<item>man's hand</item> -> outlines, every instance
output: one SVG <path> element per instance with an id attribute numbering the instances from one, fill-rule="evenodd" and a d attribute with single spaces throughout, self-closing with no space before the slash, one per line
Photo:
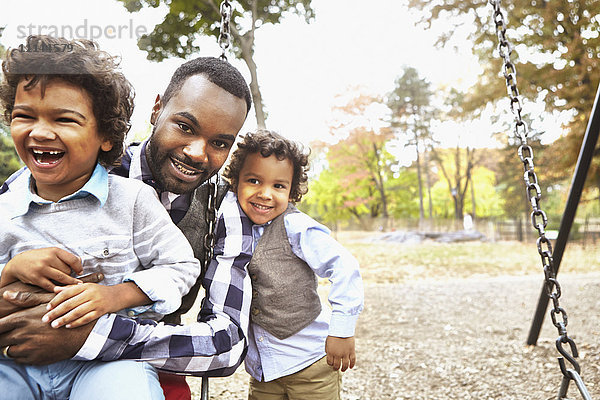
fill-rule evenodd
<path id="1" fill-rule="evenodd" d="M 23 308 L 30 308 L 44 303 L 48 303 L 55 295 L 54 293 L 47 293 L 38 287 L 25 284 L 21 282 L 16 282 L 0 288 L 0 318 L 7 316 Z M 102 281 L 104 277 L 101 273 L 93 273 L 80 278 L 84 282 L 96 283 Z"/>
<path id="2" fill-rule="evenodd" d="M 81 259 L 66 250 L 54 247 L 50 247 L 25 251 L 15 256 L 5 265 L 0 278 L 0 287 L 9 284 L 18 280 L 25 283 L 38 286 L 48 291 L 52 291 L 57 283 L 67 285 L 81 283 L 81 281 L 70 276 L 71 273 L 81 274 L 83 270 L 82 266 Z"/>
<path id="3" fill-rule="evenodd" d="M 353 368 L 356 360 L 355 349 L 355 344 L 354 337 L 344 338 L 329 336 L 326 339 L 325 349 L 327 356 L 327 363 L 335 370 L 341 369 L 342 373 L 349 368 Z"/>
<path id="4" fill-rule="evenodd" d="M 40 304 L 49 302 L 54 297 L 54 293 L 47 293 L 42 289 L 38 287 L 25 284 L 21 282 L 16 282 L 0 288 L 0 318 L 6 316 L 23 308 L 33 307 Z"/>
<path id="5" fill-rule="evenodd" d="M 22 310 L 0 319 L 0 347 L 10 346 L 9 353 L 10 357 L 18 363 L 37 365 L 42 365 L 72 358 L 83 345 L 87 337 L 94 327 L 93 323 L 74 329 L 53 329 L 49 324 L 42 322 L 42 317 L 46 311 L 46 305 L 42 304 L 33 308 Z"/>

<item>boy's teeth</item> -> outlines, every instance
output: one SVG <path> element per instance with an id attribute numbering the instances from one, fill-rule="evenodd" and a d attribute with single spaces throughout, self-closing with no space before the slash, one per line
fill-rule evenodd
<path id="1" fill-rule="evenodd" d="M 32 152 L 37 162 L 41 164 L 48 165 L 53 164 L 59 161 L 65 153 L 62 151 L 43 151 L 36 149 L 32 149 Z"/>
<path id="2" fill-rule="evenodd" d="M 56 155 L 62 153 L 61 151 L 47 151 L 33 150 L 34 154 L 38 154 L 40 155 L 44 153 L 47 153 L 51 155 Z"/>

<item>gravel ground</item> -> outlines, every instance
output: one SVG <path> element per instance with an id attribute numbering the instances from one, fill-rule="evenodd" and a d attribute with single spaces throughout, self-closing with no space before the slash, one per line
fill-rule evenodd
<path id="1" fill-rule="evenodd" d="M 475 278 L 445 281 L 425 280 L 410 284 L 366 284 L 365 289 L 365 308 L 359 319 L 356 334 L 357 366 L 344 374 L 342 398 L 347 400 L 423 399 L 556 399 L 562 376 L 556 358 L 559 354 L 553 344 L 558 335 L 547 314 L 537 347 L 525 345 L 543 277 L 542 276 Z M 600 398 L 600 347 L 598 337 L 600 330 L 596 313 L 600 306 L 600 274 L 564 274 L 558 277 L 564 292 L 560 302 L 569 315 L 568 333 L 577 345 L 580 354 L 581 374 L 592 397 Z M 246 399 L 248 376 L 242 367 L 232 377 L 210 379 L 211 399 L 236 400 Z M 195 398 L 200 399 L 200 378 L 188 378 Z M 573 382 L 569 391 L 569 398 L 580 398 Z"/>

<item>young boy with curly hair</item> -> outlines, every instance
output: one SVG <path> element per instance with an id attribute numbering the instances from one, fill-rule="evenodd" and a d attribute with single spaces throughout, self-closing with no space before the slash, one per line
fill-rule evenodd
<path id="1" fill-rule="evenodd" d="M 114 163 L 121 154 L 133 107 L 133 89 L 122 73 L 118 71 L 116 59 L 98 49 L 95 43 L 86 40 L 74 41 L 46 36 L 32 36 L 27 39 L 27 48 L 9 50 L 2 64 L 4 79 L 0 87 L 0 98 L 16 150 L 26 167 L 11 177 L 9 190 L 0 197 L 0 287 L 18 280 L 58 293 L 48 306 L 48 312 L 42 319 L 56 327 L 77 327 L 93 321 L 105 314 L 113 312 L 155 319 L 178 309 L 182 298 L 199 276 L 199 265 L 187 240 L 174 224 L 152 188 L 142 182 L 108 174 L 106 168 Z M 154 368 L 147 363 L 132 361 L 99 362 L 63 361 L 41 367 L 18 364 L 11 360 L 9 347 L 5 347 L 0 358 L 0 384 L 8 389 L 1 397 L 8 399 L 30 399 L 53 398 L 92 399 L 164 399 Z M 83 283 L 74 276 L 98 271 L 104 275 L 103 284 Z"/>
<path id="2" fill-rule="evenodd" d="M 290 399 L 312 399 L 329 400 L 340 399 L 341 377 L 339 369 L 353 368 L 355 361 L 354 329 L 359 314 L 363 307 L 363 290 L 358 263 L 352 255 L 330 236 L 328 229 L 297 209 L 294 205 L 307 191 L 308 156 L 299 145 L 273 132 L 261 130 L 243 137 L 224 172 L 224 176 L 230 182 L 232 191 L 227 194 L 221 208 L 222 215 L 217 226 L 217 238 L 229 233 L 227 228 L 235 222 L 227 219 L 227 207 L 239 207 L 238 215 L 247 216 L 253 224 L 251 232 L 244 232 L 240 240 L 251 240 L 253 244 L 253 255 L 248 267 L 252 285 L 251 317 L 249 329 L 249 347 L 245 362 L 246 369 L 250 375 L 249 400 Z M 332 308 L 322 307 L 317 291 L 317 276 L 327 278 L 332 282 L 329 298 Z"/>

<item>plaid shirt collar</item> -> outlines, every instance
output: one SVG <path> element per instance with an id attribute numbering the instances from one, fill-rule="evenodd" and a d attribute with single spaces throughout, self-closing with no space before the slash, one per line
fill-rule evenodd
<path id="1" fill-rule="evenodd" d="M 149 139 L 147 139 L 141 143 L 132 143 L 127 149 L 121 160 L 121 165 L 112 169 L 110 172 L 122 176 L 140 180 L 147 184 L 155 189 L 161 202 L 170 215 L 175 224 L 179 223 L 187 212 L 191 203 L 191 193 L 178 194 L 166 191 L 161 186 L 158 182 L 153 179 L 153 176 L 147 161 L 146 154 L 146 147 Z"/>

